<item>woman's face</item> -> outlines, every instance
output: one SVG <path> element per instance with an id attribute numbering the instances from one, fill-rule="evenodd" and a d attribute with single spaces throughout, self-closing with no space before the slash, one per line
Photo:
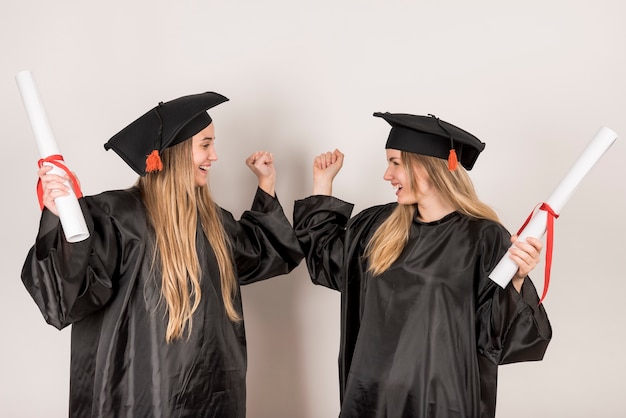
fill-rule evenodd
<path id="1" fill-rule="evenodd" d="M 413 175 L 416 181 L 417 189 L 413 190 L 410 180 L 402 160 L 401 151 L 393 149 L 386 149 L 388 166 L 384 175 L 384 179 L 390 182 L 393 187 L 397 189 L 396 194 L 398 203 L 406 205 L 416 204 L 433 191 L 433 186 L 425 169 L 421 164 L 416 167 Z"/>
<path id="2" fill-rule="evenodd" d="M 208 172 L 213 162 L 217 161 L 218 158 L 215 150 L 214 143 L 215 139 L 213 122 L 204 129 L 192 137 L 192 144 L 193 162 L 196 186 L 206 186 L 208 182 Z"/>

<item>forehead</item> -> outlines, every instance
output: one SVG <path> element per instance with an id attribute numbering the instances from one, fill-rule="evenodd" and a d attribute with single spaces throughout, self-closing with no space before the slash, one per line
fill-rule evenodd
<path id="1" fill-rule="evenodd" d="M 387 159 L 392 159 L 394 158 L 401 159 L 401 151 L 396 149 L 388 148 L 387 150 L 386 148 L 386 153 Z"/>
<path id="2" fill-rule="evenodd" d="M 194 141 L 200 141 L 214 138 L 214 127 L 213 122 L 206 127 L 195 135 L 193 137 Z"/>

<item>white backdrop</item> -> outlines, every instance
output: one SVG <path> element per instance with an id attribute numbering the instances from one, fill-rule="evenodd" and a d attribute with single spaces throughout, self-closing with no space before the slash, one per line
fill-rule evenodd
<path id="1" fill-rule="evenodd" d="M 251 201 L 256 182 L 243 160 L 257 148 L 273 151 L 279 176 L 277 191 L 289 217 L 295 200 L 311 192 L 311 162 L 315 154 L 338 147 L 347 154 L 344 168 L 335 185 L 335 195 L 356 204 L 356 210 L 393 200 L 393 189 L 381 179 L 385 168 L 384 144 L 389 126 L 371 114 L 376 111 L 434 114 L 479 136 L 487 145 L 472 174 L 481 198 L 494 207 L 509 230 L 516 230 L 533 207 L 548 195 L 601 126 L 607 126 L 622 136 L 591 171 L 557 220 L 552 282 L 546 303 L 555 336 L 543 361 L 500 367 L 498 410 L 499 417 L 625 417 L 626 329 L 623 310 L 626 189 L 623 172 L 626 132 L 626 3 L 615 1 L 528 0 L 524 2 L 478 1 L 233 1 L 150 0 L 94 2 L 86 1 L 3 0 L 0 16 L 0 114 L 4 137 L 2 176 L 7 184 L 0 208 L 2 227 L 0 314 L 0 415 L 10 417 L 62 417 L 67 415 L 70 329 L 59 331 L 47 325 L 21 283 L 19 270 L 36 234 L 39 216 L 35 193 L 37 149 L 14 78 L 19 71 L 29 68 L 37 81 L 55 136 L 69 166 L 79 175 L 85 195 L 132 185 L 136 177 L 117 155 L 102 148 L 108 138 L 158 102 L 212 89 L 232 99 L 210 112 L 216 123 L 219 158 L 210 179 L 217 202 L 238 217 Z M 293 273 L 242 289 L 249 347 L 248 416 L 252 418 L 324 418 L 338 415 L 337 355 L 339 340 L 339 294 L 311 284 L 303 263 Z M 543 279 L 543 264 L 532 274 L 540 291 Z"/>

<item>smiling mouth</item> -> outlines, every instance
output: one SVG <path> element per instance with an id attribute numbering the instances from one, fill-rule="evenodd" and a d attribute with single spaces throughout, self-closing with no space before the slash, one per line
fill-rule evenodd
<path id="1" fill-rule="evenodd" d="M 204 166 L 199 166 L 199 168 L 201 171 L 208 172 L 210 168 L 210 166 L 202 165 Z"/>

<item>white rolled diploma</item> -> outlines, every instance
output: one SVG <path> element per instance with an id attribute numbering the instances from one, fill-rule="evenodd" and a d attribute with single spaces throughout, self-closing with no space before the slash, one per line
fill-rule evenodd
<path id="1" fill-rule="evenodd" d="M 16 80 L 35 138 L 41 157 L 45 158 L 60 153 L 55 140 L 36 86 L 30 71 L 25 70 L 16 74 Z M 89 232 L 82 212 L 76 196 L 70 182 L 66 180 L 66 184 L 69 188 L 69 195 L 56 198 L 55 203 L 58 209 L 60 221 L 67 241 L 71 243 L 82 241 L 89 237 Z M 50 173 L 57 174 L 62 176 L 66 174 L 63 170 L 49 163 L 44 163 L 53 167 Z"/>
<path id="2" fill-rule="evenodd" d="M 545 202 L 558 215 L 589 171 L 614 142 L 617 138 L 617 133 L 606 127 L 601 127 L 595 135 L 592 140 L 550 196 Z M 510 258 L 508 251 L 488 277 L 503 288 L 508 284 L 515 274 L 518 268 L 517 264 Z M 518 240 L 523 240 L 527 237 L 541 238 L 546 233 L 548 213 L 544 210 L 537 210 L 519 235 Z"/>

